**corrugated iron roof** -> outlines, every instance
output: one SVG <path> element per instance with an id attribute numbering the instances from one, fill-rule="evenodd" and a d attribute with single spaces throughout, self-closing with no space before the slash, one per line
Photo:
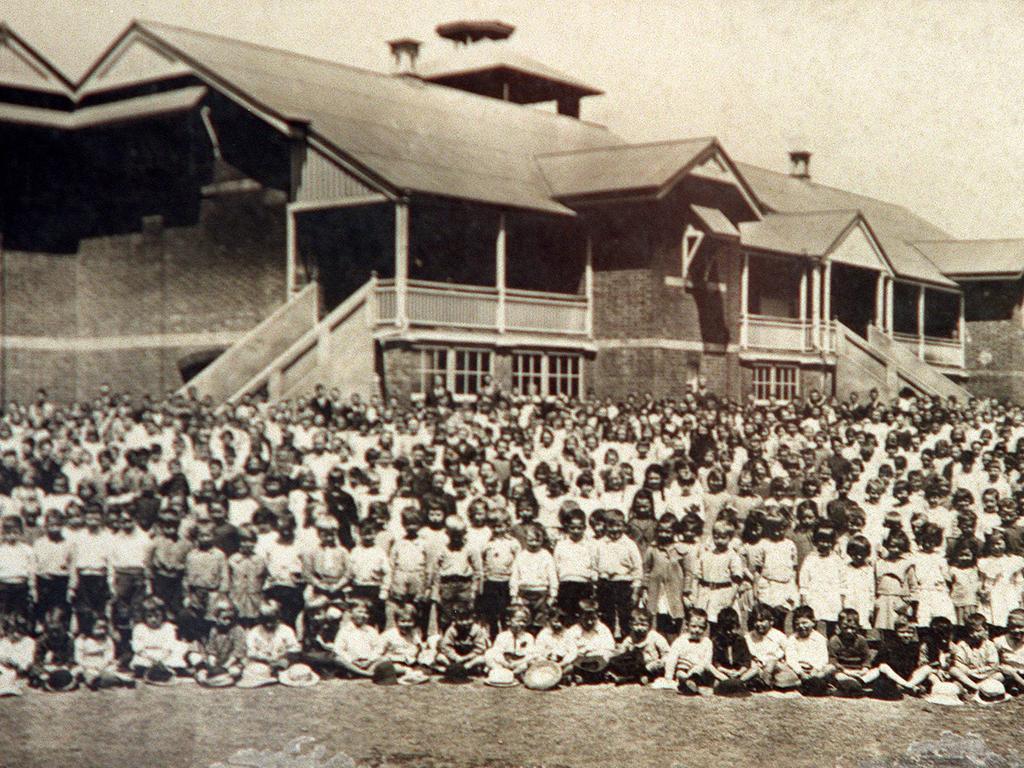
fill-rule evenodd
<path id="1" fill-rule="evenodd" d="M 753 188 L 761 201 L 774 211 L 787 213 L 860 210 L 898 276 L 945 287 L 956 287 L 955 283 L 911 243 L 922 240 L 949 239 L 947 233 L 901 206 L 843 190 L 830 187 L 745 163 L 738 163 L 741 173 Z"/>
<path id="2" fill-rule="evenodd" d="M 688 168 L 716 143 L 714 138 L 701 138 L 643 144 L 625 144 L 542 155 L 536 158 L 555 198 L 564 199 L 586 196 L 627 192 L 647 192 L 659 189 Z"/>
<path id="3" fill-rule="evenodd" d="M 997 278 L 1018 279 L 1024 276 L 1024 239 L 966 240 L 948 240 L 936 240 L 918 241 L 912 244 L 932 262 L 947 275 L 956 278 L 968 278 L 973 276 L 981 278 Z"/>
<path id="4" fill-rule="evenodd" d="M 407 77 L 395 77 L 285 51 L 157 23 L 139 22 L 137 27 L 285 120 L 308 122 L 310 132 L 399 189 L 566 214 L 573 212 L 552 199 L 533 157 L 538 154 L 611 145 L 623 141 L 603 127 L 562 116 L 487 98 Z"/>
<path id="5" fill-rule="evenodd" d="M 840 236 L 859 215 L 858 211 L 826 211 L 799 213 L 781 213 L 767 214 L 762 221 L 744 222 L 739 225 L 742 245 L 750 248 L 778 253 L 809 256 L 820 258 L 827 254 Z"/>

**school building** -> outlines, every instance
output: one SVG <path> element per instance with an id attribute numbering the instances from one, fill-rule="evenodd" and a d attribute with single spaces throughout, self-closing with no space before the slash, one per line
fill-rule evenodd
<path id="1" fill-rule="evenodd" d="M 88 398 L 103 381 L 118 389 L 159 394 L 189 385 L 220 402 L 265 388 L 273 399 L 310 393 L 315 383 L 405 398 L 419 394 L 439 375 L 457 395 L 473 394 L 489 373 L 505 388 L 603 396 L 638 391 L 677 396 L 697 374 L 725 395 L 790 398 L 814 388 L 841 395 L 860 390 L 1024 396 L 1024 245 L 1011 241 L 961 242 L 902 207 L 818 184 L 809 177 L 809 152 L 792 152 L 788 175 L 737 162 L 713 136 L 636 145 L 580 117 L 599 89 L 515 52 L 506 23 L 469 21 L 442 25 L 424 52 L 447 52 L 421 62 L 419 41 L 391 40 L 397 71 L 381 73 L 149 21 L 130 24 L 78 81 L 72 81 L 13 30 L 0 28 L 0 397 L 26 400 L 41 385 L 60 398 Z"/>

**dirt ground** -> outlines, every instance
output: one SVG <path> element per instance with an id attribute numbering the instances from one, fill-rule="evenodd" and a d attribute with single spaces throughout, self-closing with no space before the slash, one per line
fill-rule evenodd
<path id="1" fill-rule="evenodd" d="M 61 694 L 30 692 L 19 699 L 0 700 L 0 766 L 174 768 L 224 764 L 244 748 L 279 753 L 275 761 L 251 761 L 260 768 L 315 767 L 315 762 L 279 754 L 297 738 L 312 737 L 328 757 L 342 753 L 358 764 L 465 768 L 519 766 L 686 766 L 755 766 L 768 764 L 797 768 L 831 765 L 854 766 L 885 756 L 902 755 L 912 742 L 937 738 L 943 731 L 979 735 L 995 753 L 1008 756 L 1024 751 L 1021 724 L 1024 701 L 989 706 L 971 705 L 951 709 L 910 700 L 896 703 L 868 701 L 684 698 L 665 692 L 635 688 L 578 688 L 540 693 L 521 689 L 498 690 L 476 685 L 454 687 L 432 684 L 412 688 L 375 686 L 367 682 L 330 682 L 308 690 L 275 687 L 253 690 L 205 690 L 194 686 Z"/>

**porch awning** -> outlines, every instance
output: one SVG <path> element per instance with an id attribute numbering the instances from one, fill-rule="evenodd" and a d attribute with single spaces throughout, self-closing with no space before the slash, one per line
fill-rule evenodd
<path id="1" fill-rule="evenodd" d="M 821 259 L 893 275 L 892 268 L 866 221 L 859 211 L 827 211 L 806 213 L 772 214 L 757 222 L 740 223 L 741 244 L 751 249 L 775 253 L 796 255 Z"/>
<path id="2" fill-rule="evenodd" d="M 708 233 L 722 237 L 739 238 L 740 232 L 721 210 L 692 204 L 690 207 L 700 223 L 705 227 Z"/>
<path id="3" fill-rule="evenodd" d="M 83 108 L 71 112 L 10 104 L 0 104 L 0 123 L 12 123 L 67 130 L 74 130 L 114 123 L 160 116 L 166 114 L 189 110 L 201 101 L 208 90 L 203 86 L 191 86 L 181 89 Z"/>

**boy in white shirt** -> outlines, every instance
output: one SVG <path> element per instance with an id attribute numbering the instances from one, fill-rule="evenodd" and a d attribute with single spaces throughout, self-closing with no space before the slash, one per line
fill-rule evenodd
<path id="1" fill-rule="evenodd" d="M 708 619 L 705 610 L 698 608 L 692 608 L 689 614 L 686 630 L 671 645 L 665 659 L 664 681 L 669 684 L 675 684 L 680 695 L 698 695 L 700 682 L 707 682 L 708 672 L 712 662 L 712 643 L 707 634 Z"/>

